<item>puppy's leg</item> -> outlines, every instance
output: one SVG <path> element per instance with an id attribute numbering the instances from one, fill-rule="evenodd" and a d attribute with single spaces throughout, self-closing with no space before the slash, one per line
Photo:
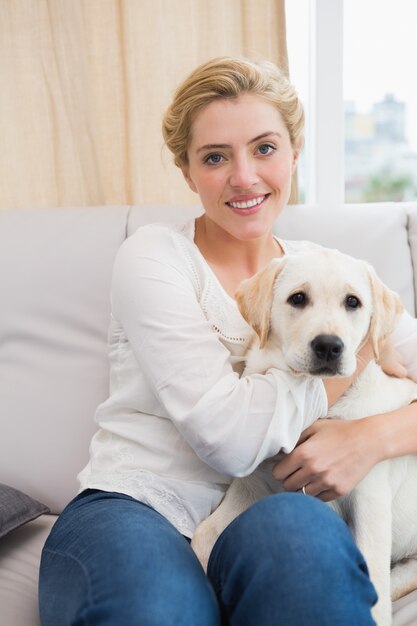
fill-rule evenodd
<path id="1" fill-rule="evenodd" d="M 364 556 L 369 569 L 369 574 L 378 595 L 378 601 L 372 611 L 373 616 L 378 626 L 392 626 L 392 610 L 390 580 L 390 572 L 392 537 L 392 525 L 391 496 L 386 469 L 381 462 L 368 475 L 356 488 L 350 497 L 351 501 L 352 528 L 356 543 Z"/>
<path id="2" fill-rule="evenodd" d="M 247 477 L 233 480 L 219 506 L 209 517 L 199 524 L 192 539 L 191 545 L 205 571 L 207 571 L 208 560 L 212 549 L 218 537 L 223 531 L 234 519 L 262 497 L 271 494 L 271 490 L 263 480 L 260 472 L 255 472 Z"/>
<path id="3" fill-rule="evenodd" d="M 391 571 L 391 592 L 392 600 L 396 600 L 417 589 L 417 560 L 411 557 L 410 559 L 398 562 L 393 567 Z"/>

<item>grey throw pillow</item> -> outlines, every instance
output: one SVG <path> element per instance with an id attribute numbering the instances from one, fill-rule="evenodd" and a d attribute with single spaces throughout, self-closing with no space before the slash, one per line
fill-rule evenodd
<path id="1" fill-rule="evenodd" d="M 0 483 L 0 538 L 16 528 L 28 522 L 49 511 L 48 507 L 20 491 L 4 484 Z"/>

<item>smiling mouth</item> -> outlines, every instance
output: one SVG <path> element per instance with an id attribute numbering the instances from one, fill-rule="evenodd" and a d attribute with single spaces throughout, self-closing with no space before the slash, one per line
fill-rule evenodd
<path id="1" fill-rule="evenodd" d="M 233 202 L 231 201 L 225 203 L 233 209 L 246 210 L 251 209 L 261 204 L 265 199 L 269 197 L 270 194 L 264 194 L 266 195 L 256 197 L 246 201 Z"/>

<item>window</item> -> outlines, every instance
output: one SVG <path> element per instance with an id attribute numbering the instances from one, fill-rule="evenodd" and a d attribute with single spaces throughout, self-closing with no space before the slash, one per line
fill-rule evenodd
<path id="1" fill-rule="evenodd" d="M 417 3 L 412 0 L 349 0 L 344 2 L 344 89 L 345 111 L 345 194 L 347 202 L 378 201 L 390 200 L 397 201 L 417 199 L 417 88 L 413 67 L 417 54 L 417 40 L 415 36 L 415 26 L 417 18 Z"/>
<path id="2" fill-rule="evenodd" d="M 287 45 L 289 64 L 290 79 L 297 89 L 299 97 L 303 103 L 305 111 L 305 146 L 301 154 L 297 168 L 298 174 L 299 203 L 308 203 L 312 202 L 310 181 L 308 174 L 311 169 L 310 159 L 311 155 L 310 147 L 311 139 L 309 135 L 310 127 L 309 83 L 310 33 L 310 0 L 287 0 L 286 7 L 286 17 Z"/>
<path id="3" fill-rule="evenodd" d="M 323 0 L 286 0 L 288 54 L 291 79 L 296 86 L 306 109 L 306 144 L 300 165 L 301 202 L 335 208 L 345 202 L 416 200 L 417 196 L 417 86 L 413 73 L 413 65 L 417 55 L 417 41 L 412 30 L 417 20 L 417 3 L 413 0 Z"/>

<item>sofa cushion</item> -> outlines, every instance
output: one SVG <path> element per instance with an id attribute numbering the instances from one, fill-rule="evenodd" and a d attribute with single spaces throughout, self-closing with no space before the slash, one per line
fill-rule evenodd
<path id="1" fill-rule="evenodd" d="M 0 479 L 43 502 L 54 512 L 59 512 L 78 489 L 76 477 L 87 461 L 89 441 L 96 428 L 93 417 L 96 407 L 108 394 L 107 334 L 109 325 L 111 272 L 115 255 L 126 235 L 128 207 L 94 207 L 72 209 L 10 210 L 0 211 L 0 283 L 1 305 L 0 340 L 0 414 L 3 426 L 0 442 Z"/>
<path id="2" fill-rule="evenodd" d="M 0 540 L 0 598 L 1 616 L 0 620 L 1 626 L 40 626 L 38 607 L 38 587 L 40 556 L 45 541 L 56 519 L 54 515 L 43 515 L 38 518 L 11 532 L 5 537 Z"/>
<path id="3" fill-rule="evenodd" d="M 416 590 L 393 603 L 393 626 L 415 626 L 417 623 L 417 590 Z"/>
<path id="4" fill-rule="evenodd" d="M 11 531 L 49 511 L 48 507 L 19 490 L 4 484 L 0 483 L 0 538 L 3 537 Z"/>

